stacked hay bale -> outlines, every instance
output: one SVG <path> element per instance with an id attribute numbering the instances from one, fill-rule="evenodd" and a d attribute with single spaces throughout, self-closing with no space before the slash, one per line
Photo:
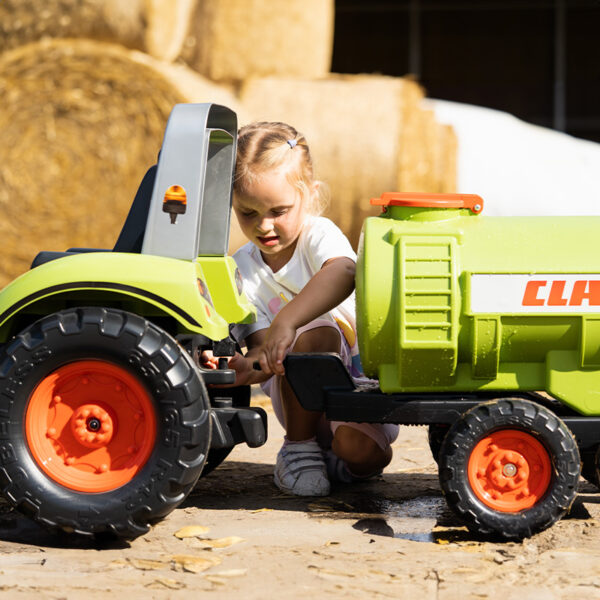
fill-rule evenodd
<path id="1" fill-rule="evenodd" d="M 356 244 L 362 218 L 372 213 L 367 200 L 387 190 L 454 191 L 456 142 L 451 130 L 435 122 L 433 114 L 419 107 L 424 91 L 411 80 L 376 76 L 336 76 L 329 73 L 333 44 L 334 0 L 107 0 L 4 0 L 0 5 L 0 208 L 4 217 L 0 222 L 5 259 L 0 267 L 0 286 L 25 270 L 40 249 L 62 250 L 70 246 L 112 247 L 145 169 L 155 162 L 169 112 L 176 102 L 217 102 L 236 110 L 241 125 L 253 119 L 286 120 L 305 132 L 311 144 L 319 177 L 330 184 L 332 201 L 329 213 Z M 235 250 L 244 240 L 234 219 L 230 249 Z"/>
<path id="2" fill-rule="evenodd" d="M 0 5 L 0 52 L 46 38 L 85 38 L 115 42 L 130 48 L 144 49 L 145 44 L 145 36 L 147 17 L 146 0 L 129 0 L 125 2 L 118 0 L 1 0 Z"/>
<path id="3" fill-rule="evenodd" d="M 202 0 L 196 4 L 182 56 L 195 70 L 215 81 L 242 81 L 252 76 L 275 75 L 309 77 L 321 77 L 329 73 L 333 46 L 334 0 L 215 0 Z"/>
<path id="4" fill-rule="evenodd" d="M 3 53 L 0 57 L 0 128 L 2 139 L 0 150 L 0 227 L 4 258 L 0 267 L 0 283 L 4 284 L 27 268 L 38 250 L 62 250 L 71 246 L 112 247 L 146 168 L 155 163 L 168 115 L 176 102 L 217 100 L 236 108 L 235 98 L 224 87 L 218 87 L 185 67 L 160 63 L 145 55 L 119 46 L 87 40 L 43 40 Z"/>
<path id="5" fill-rule="evenodd" d="M 240 100 L 252 120 L 282 120 L 292 124 L 306 135 L 312 149 L 317 175 L 330 186 L 331 202 L 327 213 L 343 230 L 356 246 L 364 218 L 379 211 L 370 206 L 369 199 L 386 191 L 452 191 L 456 183 L 451 170 L 454 140 L 451 132 L 434 122 L 433 113 L 420 109 L 423 89 L 412 80 L 380 76 L 331 76 L 326 79 L 316 80 L 281 78 L 258 78 L 247 81 L 241 91 Z"/>

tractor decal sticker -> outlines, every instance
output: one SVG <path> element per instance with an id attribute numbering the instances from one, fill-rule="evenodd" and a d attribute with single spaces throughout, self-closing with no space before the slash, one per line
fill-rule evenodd
<path id="1" fill-rule="evenodd" d="M 482 313 L 535 314 L 542 313 L 600 313 L 600 274 L 472 274 L 471 279 L 471 313 Z"/>

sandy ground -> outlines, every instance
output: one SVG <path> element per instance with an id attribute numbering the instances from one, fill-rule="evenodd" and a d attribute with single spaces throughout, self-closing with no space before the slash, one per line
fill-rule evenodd
<path id="1" fill-rule="evenodd" d="M 583 481 L 571 514 L 547 531 L 521 543 L 494 543 L 474 539 L 445 507 L 424 427 L 403 427 L 395 448 L 395 459 L 380 479 L 366 484 L 336 487 L 327 499 L 302 499 L 282 495 L 272 483 L 272 469 L 283 432 L 270 413 L 269 442 L 259 450 L 238 446 L 224 464 L 201 481 L 186 502 L 144 536 L 130 543 L 112 542 L 100 545 L 71 536 L 50 535 L 5 505 L 0 505 L 0 598 L 90 598 L 125 597 L 129 600 L 160 598 L 299 598 L 413 598 L 436 600 L 498 598 L 505 600 L 600 599 L 600 494 Z M 174 534 L 187 526 L 198 526 L 194 537 L 177 538 Z"/>

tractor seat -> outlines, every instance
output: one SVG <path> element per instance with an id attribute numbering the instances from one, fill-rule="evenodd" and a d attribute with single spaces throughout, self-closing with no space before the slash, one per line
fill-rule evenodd
<path id="1" fill-rule="evenodd" d="M 112 252 L 141 253 L 147 219 L 157 170 L 157 166 L 153 165 L 146 173 L 140 184 L 122 229 L 113 249 Z M 56 259 L 81 253 L 98 252 L 108 252 L 108 249 L 83 248 L 71 248 L 64 252 L 52 251 L 43 251 L 37 254 L 30 267 L 33 268 Z"/>

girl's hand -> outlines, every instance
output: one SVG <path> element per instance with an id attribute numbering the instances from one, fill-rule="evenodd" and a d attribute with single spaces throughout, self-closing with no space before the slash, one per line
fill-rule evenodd
<path id="1" fill-rule="evenodd" d="M 284 375 L 285 371 L 283 365 L 283 361 L 287 350 L 292 344 L 296 335 L 296 328 L 286 322 L 279 319 L 275 318 L 268 330 L 266 338 L 259 350 L 257 358 L 261 366 L 262 371 L 271 374 Z"/>
<path id="2" fill-rule="evenodd" d="M 236 380 L 233 385 L 237 386 L 244 385 L 249 385 L 256 382 L 255 372 L 253 369 L 253 360 L 246 357 L 239 353 L 236 354 L 228 359 L 228 366 L 236 371 Z"/>
<path id="3" fill-rule="evenodd" d="M 201 366 L 206 369 L 214 370 L 218 369 L 218 358 L 214 356 L 212 350 L 206 350 L 201 353 L 200 360 Z"/>
<path id="4" fill-rule="evenodd" d="M 230 387 L 250 384 L 255 383 L 254 379 L 253 360 L 245 357 L 241 353 L 237 353 L 233 356 L 228 358 L 228 368 L 232 369 L 236 371 L 236 381 L 232 384 L 219 385 L 218 387 Z M 214 370 L 218 369 L 218 364 L 219 358 L 215 357 L 210 349 L 201 353 L 201 363 L 203 368 Z"/>

